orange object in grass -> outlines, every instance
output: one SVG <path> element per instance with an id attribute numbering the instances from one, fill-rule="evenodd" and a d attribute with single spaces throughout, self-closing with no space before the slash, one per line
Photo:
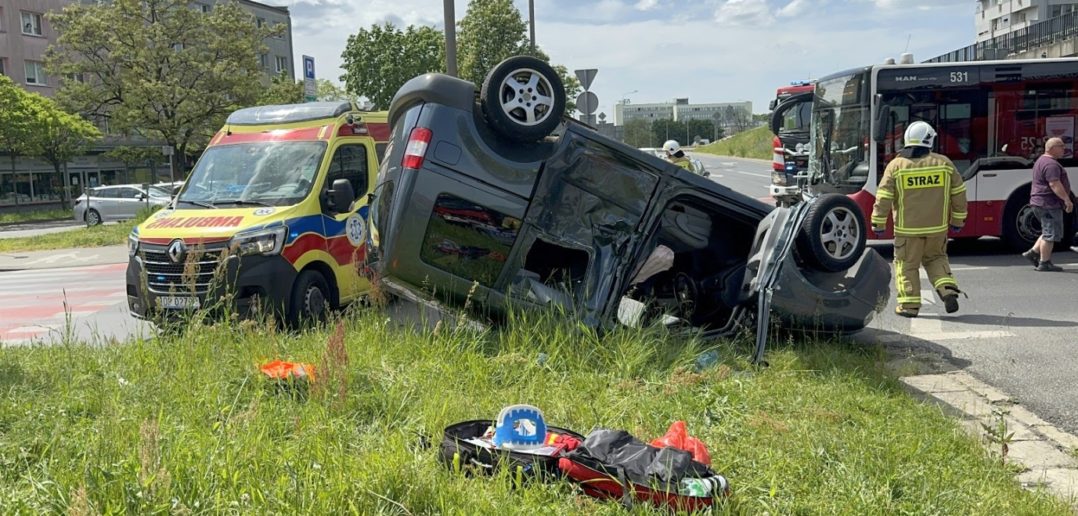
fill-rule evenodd
<path id="1" fill-rule="evenodd" d="M 313 381 L 315 377 L 314 365 L 305 363 L 296 363 L 278 360 L 263 364 L 260 368 L 261 372 L 270 378 L 279 380 L 294 379 L 304 379 Z"/>

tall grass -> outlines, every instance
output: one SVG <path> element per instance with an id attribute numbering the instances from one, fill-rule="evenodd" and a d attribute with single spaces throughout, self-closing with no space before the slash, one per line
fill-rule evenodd
<path id="1" fill-rule="evenodd" d="M 51 207 L 49 208 L 28 208 L 24 210 L 0 213 L 0 225 L 15 224 L 42 221 L 47 221 L 69 219 L 72 217 L 72 209 Z"/>
<path id="2" fill-rule="evenodd" d="M 772 141 L 773 135 L 768 127 L 762 126 L 738 134 L 726 139 L 696 148 L 696 152 L 703 152 L 712 154 L 768 160 L 772 159 Z"/>
<path id="3" fill-rule="evenodd" d="M 478 331 L 448 324 L 417 326 L 395 324 L 376 308 L 356 308 L 324 327 L 289 335 L 272 324 L 227 318 L 211 326 L 193 324 L 152 339 L 101 347 L 77 344 L 0 348 L 0 513 L 271 513 L 333 514 L 410 513 L 519 514 L 620 513 L 619 505 L 584 498 L 567 482 L 516 486 L 502 478 L 471 478 L 452 473 L 435 459 L 442 428 L 465 419 L 493 418 L 505 404 L 530 403 L 542 408 L 548 423 L 585 432 L 598 427 L 623 428 L 646 440 L 661 435 L 672 421 L 682 419 L 709 446 L 715 469 L 730 478 L 735 494 L 719 508 L 721 513 L 824 514 L 1069 514 L 1068 507 L 1045 493 L 1022 491 L 1009 472 L 938 410 L 909 399 L 882 368 L 879 351 L 847 343 L 791 342 L 774 344 L 766 370 L 748 364 L 749 340 L 706 343 L 672 335 L 660 329 L 620 330 L 602 336 L 569 320 L 547 314 L 514 314 L 503 329 Z M 317 364 L 315 387 L 309 391 L 276 387 L 261 377 L 256 366 L 275 357 Z M 700 351 L 715 348 L 723 358 L 718 365 L 698 371 L 693 364 Z"/>

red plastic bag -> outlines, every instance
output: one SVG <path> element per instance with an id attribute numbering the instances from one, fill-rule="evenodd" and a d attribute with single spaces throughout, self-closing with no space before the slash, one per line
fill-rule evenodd
<path id="1" fill-rule="evenodd" d="M 710 456 L 706 446 L 703 442 L 696 438 L 689 435 L 684 421 L 676 421 L 669 428 L 665 435 L 654 440 L 650 444 L 656 447 L 671 447 L 687 451 L 691 453 L 694 461 L 707 465 L 711 464 Z"/>

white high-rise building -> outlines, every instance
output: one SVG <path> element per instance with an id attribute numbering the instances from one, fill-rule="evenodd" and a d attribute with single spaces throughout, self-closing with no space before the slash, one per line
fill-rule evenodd
<path id="1" fill-rule="evenodd" d="M 1071 13 L 1078 13 L 1078 0 L 977 0 L 975 23 L 977 32 L 976 41 L 980 42 L 1004 35 L 1029 26 L 1037 22 Z"/>

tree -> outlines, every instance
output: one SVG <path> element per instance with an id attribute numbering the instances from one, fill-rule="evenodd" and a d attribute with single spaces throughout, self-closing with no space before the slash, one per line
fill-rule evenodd
<path id="1" fill-rule="evenodd" d="M 354 96 L 350 95 L 332 82 L 326 79 L 316 79 L 316 96 L 319 101 L 344 101 L 355 100 Z"/>
<path id="2" fill-rule="evenodd" d="M 649 122 L 642 118 L 634 118 L 625 123 L 623 136 L 625 143 L 631 146 L 639 148 L 652 146 L 653 138 Z"/>
<path id="3" fill-rule="evenodd" d="M 398 89 L 406 82 L 416 76 L 431 72 L 445 71 L 444 42 L 442 33 L 434 28 L 409 26 L 403 32 L 388 22 L 383 25 L 374 25 L 369 29 L 361 29 L 356 34 L 349 36 L 346 47 L 342 54 L 344 74 L 339 79 L 345 83 L 347 93 L 367 97 L 377 108 L 386 109 Z"/>
<path id="4" fill-rule="evenodd" d="M 49 72 L 62 77 L 79 74 L 86 82 L 66 81 L 57 96 L 65 106 L 80 113 L 109 117 L 111 127 L 123 134 L 134 134 L 165 141 L 181 158 L 203 147 L 228 114 L 240 107 L 252 105 L 258 100 L 263 84 L 258 55 L 265 52 L 264 38 L 283 32 L 283 27 L 258 27 L 253 16 L 233 2 L 219 3 L 209 14 L 192 9 L 188 0 L 116 0 L 102 3 L 75 3 L 48 17 L 60 35 L 47 60 Z"/>
<path id="5" fill-rule="evenodd" d="M 664 142 L 671 139 L 676 140 L 682 145 L 686 145 L 692 142 L 686 141 L 686 129 L 684 123 L 670 119 L 660 119 L 652 121 L 651 128 L 653 137 L 660 145 Z"/>
<path id="6" fill-rule="evenodd" d="M 550 57 L 539 48 L 532 49 L 526 30 L 527 26 L 520 13 L 509 0 L 471 0 L 465 15 L 461 20 L 458 46 L 460 77 L 480 86 L 491 69 L 506 58 L 518 55 L 531 55 L 549 63 Z M 569 116 L 576 110 L 575 99 L 583 89 L 575 76 L 564 65 L 553 65 L 554 69 L 562 81 L 566 94 L 565 116 Z"/>
<path id="7" fill-rule="evenodd" d="M 294 81 L 285 71 L 271 79 L 271 84 L 262 92 L 257 102 L 258 105 L 269 105 L 292 104 L 304 102 L 304 83 L 301 81 Z"/>
<path id="8" fill-rule="evenodd" d="M 470 0 L 465 16 L 461 19 L 458 40 L 459 71 L 461 78 L 480 85 L 488 73 L 498 63 L 511 56 L 525 54 L 536 55 L 530 51 L 530 42 L 526 33 L 527 27 L 519 11 L 514 6 L 511 0 Z"/>
<path id="9" fill-rule="evenodd" d="M 25 155 L 32 151 L 35 146 L 33 140 L 34 130 L 31 124 L 31 104 L 28 93 L 16 85 L 6 76 L 0 74 L 0 131 L 0 150 L 8 154 L 10 158 L 11 173 L 15 173 L 15 161 L 18 155 Z"/>
<path id="10" fill-rule="evenodd" d="M 34 129 L 33 147 L 27 154 L 35 157 L 39 157 L 51 164 L 59 177 L 64 166 L 75 157 L 84 153 L 101 135 L 100 131 L 93 125 L 79 116 L 65 112 L 52 100 L 37 94 L 27 94 L 31 101 L 29 113 L 31 117 L 30 123 Z M 70 200 L 68 178 L 64 177 L 64 201 Z"/>

